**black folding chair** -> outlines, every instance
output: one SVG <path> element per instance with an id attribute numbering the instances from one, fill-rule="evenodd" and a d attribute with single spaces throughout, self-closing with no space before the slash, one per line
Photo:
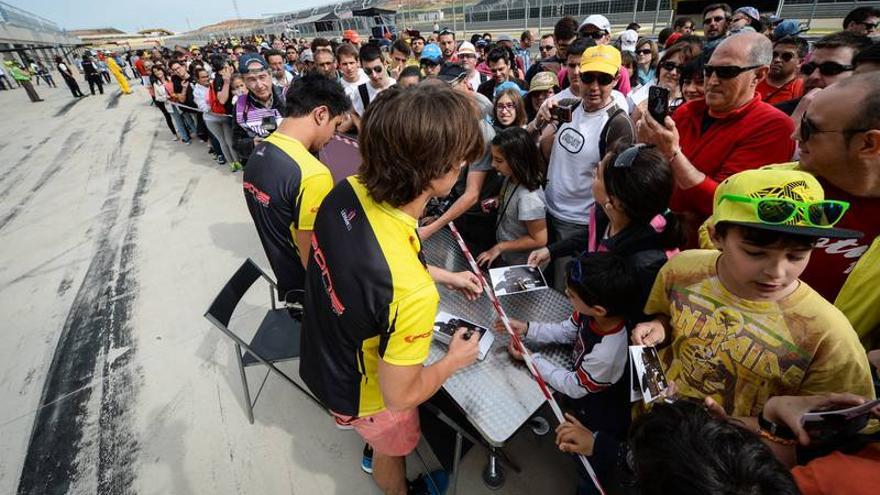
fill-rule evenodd
<path id="1" fill-rule="evenodd" d="M 273 372 L 305 394 L 326 412 L 327 410 L 316 397 L 273 364 L 300 357 L 300 348 L 301 314 L 291 309 L 277 307 L 278 285 L 249 257 L 229 280 L 214 300 L 204 316 L 234 342 L 246 405 L 249 422 L 253 424 L 253 408 L 269 373 Z M 267 311 L 254 336 L 249 343 L 230 330 L 229 323 L 235 309 L 244 295 L 261 276 L 268 283 L 270 291 L 271 309 Z M 268 369 L 254 400 L 252 402 L 244 368 L 258 364 L 265 365 Z"/>

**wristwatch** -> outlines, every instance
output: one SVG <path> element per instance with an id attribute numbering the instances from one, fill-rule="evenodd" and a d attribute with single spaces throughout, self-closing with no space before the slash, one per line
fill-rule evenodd
<path id="1" fill-rule="evenodd" d="M 765 431 L 771 435 L 778 438 L 788 440 L 796 440 L 797 438 L 793 431 L 789 427 L 772 422 L 766 419 L 763 415 L 763 409 L 758 416 L 758 424 L 760 429 Z"/>

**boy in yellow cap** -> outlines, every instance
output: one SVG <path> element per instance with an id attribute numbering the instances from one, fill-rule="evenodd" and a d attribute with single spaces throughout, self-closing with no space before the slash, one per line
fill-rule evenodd
<path id="1" fill-rule="evenodd" d="M 656 318 L 633 329 L 632 339 L 634 344 L 664 347 L 660 354 L 668 378 L 675 381 L 680 395 L 700 401 L 709 396 L 731 416 L 758 417 L 769 397 L 780 395 L 818 395 L 834 392 L 850 392 L 871 398 L 875 397 L 867 357 L 852 326 L 841 312 L 798 278 L 809 262 L 811 251 L 819 238 L 858 238 L 862 233 L 834 227 L 850 206 L 845 201 L 825 200 L 823 188 L 812 175 L 796 170 L 758 169 L 734 174 L 716 188 L 708 231 L 717 250 L 688 250 L 671 259 L 660 271 L 644 312 Z"/>

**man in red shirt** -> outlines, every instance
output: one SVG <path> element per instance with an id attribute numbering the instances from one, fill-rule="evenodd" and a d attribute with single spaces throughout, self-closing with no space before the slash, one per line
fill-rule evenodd
<path id="1" fill-rule="evenodd" d="M 813 251 L 811 260 L 801 279 L 840 309 L 848 318 L 868 349 L 880 347 L 880 292 L 876 288 L 877 259 L 880 254 L 880 154 L 880 79 L 877 72 L 855 75 L 822 90 L 809 105 L 795 135 L 800 147 L 800 168 L 816 175 L 826 192 L 826 198 L 847 201 L 851 208 L 836 227 L 858 230 L 864 233 L 863 238 L 844 241 L 820 239 Z"/>
<path id="2" fill-rule="evenodd" d="M 801 62 L 808 52 L 809 46 L 805 38 L 796 37 L 785 37 L 774 42 L 772 62 L 767 77 L 758 84 L 757 91 L 762 97 L 763 101 L 769 104 L 774 104 L 800 97 L 803 93 L 804 82 L 799 76 L 799 70 Z"/>
<path id="3" fill-rule="evenodd" d="M 717 46 L 705 68 L 705 100 L 691 101 L 679 107 L 673 116 L 660 124 L 647 113 L 637 122 L 640 142 L 655 144 L 670 162 L 676 185 L 670 205 L 673 211 L 681 214 L 688 236 L 687 246 L 697 246 L 697 230 L 702 222 L 711 215 L 714 192 L 719 182 L 738 172 L 768 164 L 789 161 L 795 149 L 791 136 L 794 125 L 785 114 L 764 102 L 756 92 L 756 87 L 767 75 L 772 56 L 772 44 L 765 36 L 755 33 L 743 33 L 726 39 Z"/>

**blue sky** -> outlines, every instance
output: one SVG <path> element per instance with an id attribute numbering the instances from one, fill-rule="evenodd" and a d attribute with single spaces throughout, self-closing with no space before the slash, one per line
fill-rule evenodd
<path id="1" fill-rule="evenodd" d="M 190 25 L 193 29 L 208 24 L 234 18 L 235 14 L 232 0 L 155 0 L 114 2 L 109 0 L 3 0 L 11 5 L 41 16 L 55 22 L 66 29 L 113 27 L 126 31 L 137 31 L 145 28 L 160 27 L 176 31 L 187 31 Z M 264 14 L 297 10 L 336 2 L 332 0 L 237 0 L 239 11 L 243 18 L 259 18 Z"/>

